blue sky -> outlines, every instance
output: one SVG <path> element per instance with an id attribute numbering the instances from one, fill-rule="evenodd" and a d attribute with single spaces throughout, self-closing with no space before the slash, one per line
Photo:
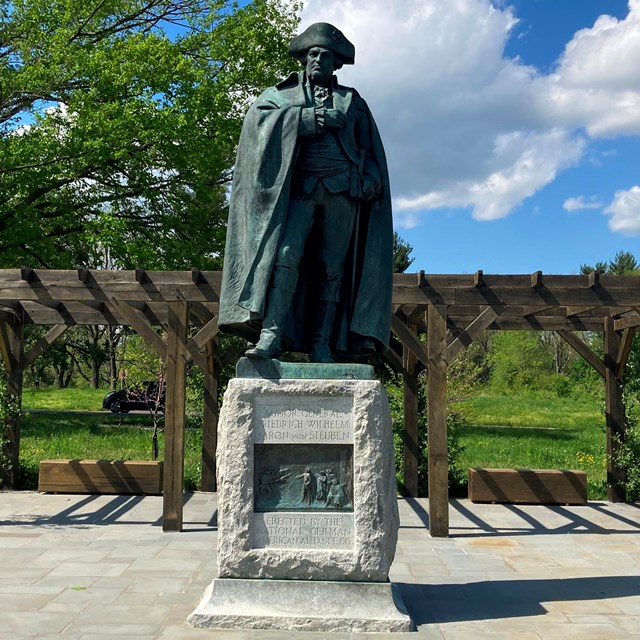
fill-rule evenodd
<path id="1" fill-rule="evenodd" d="M 339 80 L 360 90 L 377 118 L 389 157 L 397 231 L 414 246 L 412 268 L 434 273 L 466 273 L 482 269 L 487 273 L 577 273 L 581 264 L 610 259 L 621 249 L 640 257 L 640 24 L 640 0 L 400 0 L 371 0 L 366 4 L 352 0 L 306 0 L 302 27 L 319 20 L 335 23 L 356 46 L 356 65 L 339 71 Z"/>

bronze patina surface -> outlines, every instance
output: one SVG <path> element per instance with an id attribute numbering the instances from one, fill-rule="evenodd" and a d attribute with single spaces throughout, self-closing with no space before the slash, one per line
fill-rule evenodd
<path id="1" fill-rule="evenodd" d="M 355 61 L 355 48 L 338 29 L 326 23 L 315 23 L 291 42 L 290 53 L 301 62 L 304 70 L 292 74 L 277 86 L 266 89 L 248 111 L 243 126 L 234 173 L 220 304 L 219 329 L 258 343 L 246 355 L 254 359 L 278 358 L 285 349 L 307 353 L 311 362 L 333 362 L 335 356 L 348 360 L 352 355 L 385 351 L 388 345 L 392 282 L 392 226 L 390 189 L 384 149 L 370 109 L 355 89 L 338 84 L 334 71 Z"/>

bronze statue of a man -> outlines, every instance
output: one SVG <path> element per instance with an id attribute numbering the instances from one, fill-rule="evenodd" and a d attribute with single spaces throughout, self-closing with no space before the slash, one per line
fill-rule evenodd
<path id="1" fill-rule="evenodd" d="M 253 358 L 278 358 L 284 350 L 307 352 L 312 362 L 333 362 L 335 354 L 350 355 L 383 351 L 388 346 L 392 280 L 392 220 L 388 173 L 381 138 L 367 105 L 355 90 L 338 84 L 333 72 L 346 64 L 354 64 L 355 48 L 338 29 L 327 23 L 315 23 L 292 40 L 289 51 L 305 68 L 263 92 L 247 113 L 240 138 L 231 197 L 220 307 L 219 328 L 258 343 L 245 354 Z"/>

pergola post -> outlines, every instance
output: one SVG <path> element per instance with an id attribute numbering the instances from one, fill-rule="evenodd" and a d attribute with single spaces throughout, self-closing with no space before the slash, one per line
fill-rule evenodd
<path id="1" fill-rule="evenodd" d="M 404 420 L 403 439 L 403 481 L 404 495 L 408 497 L 418 497 L 419 493 L 418 488 L 418 390 L 417 359 L 415 355 L 407 345 L 403 343 L 403 416 Z M 417 326 L 413 325 L 409 328 L 417 337 Z"/>
<path id="2" fill-rule="evenodd" d="M 186 301 L 168 302 L 167 363 L 167 382 L 165 412 L 164 484 L 163 507 L 163 531 L 182 531 L 183 517 L 184 438 L 185 432 L 185 407 L 186 381 L 188 306 Z"/>
<path id="3" fill-rule="evenodd" d="M 615 331 L 613 318 L 607 316 L 604 321 L 604 354 L 605 376 L 605 407 L 608 498 L 610 502 L 623 502 L 627 499 L 625 486 L 626 478 L 625 470 L 618 465 L 616 457 L 625 438 L 626 428 L 625 409 L 622 397 L 622 388 L 618 372 L 618 355 L 620 351 L 620 334 Z"/>
<path id="4" fill-rule="evenodd" d="M 2 444 L 2 454 L 8 464 L 0 466 L 2 488 L 15 489 L 16 480 L 19 463 L 20 435 L 20 429 L 24 363 L 24 325 L 20 322 L 13 321 L 4 323 L 0 322 L 0 349 L 5 364 L 6 386 L 6 395 L 13 400 L 13 406 L 4 425 L 0 425 L 0 436 L 4 436 Z"/>
<path id="5" fill-rule="evenodd" d="M 212 339 L 205 344 L 205 355 L 207 368 L 204 374 L 204 395 L 203 418 L 201 484 L 201 490 L 207 492 L 213 492 L 217 491 L 216 474 L 216 459 L 218 416 L 218 375 L 215 358 L 218 346 L 216 340 Z"/>
<path id="6" fill-rule="evenodd" d="M 429 493 L 429 529 L 431 537 L 447 537 L 449 532 L 448 489 L 447 405 L 447 375 L 446 310 L 444 305 L 432 304 L 427 307 L 427 349 L 428 353 L 427 384 L 428 489 Z"/>

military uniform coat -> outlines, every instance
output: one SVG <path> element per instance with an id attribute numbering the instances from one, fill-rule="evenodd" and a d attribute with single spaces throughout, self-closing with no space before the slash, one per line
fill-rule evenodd
<path id="1" fill-rule="evenodd" d="M 305 91 L 305 73 L 293 74 L 280 84 L 265 90 L 250 108 L 245 118 L 239 143 L 231 195 L 220 305 L 219 327 L 221 331 L 256 341 L 261 328 L 271 274 L 288 210 L 292 177 L 300 146 L 303 110 L 313 105 Z M 347 115 L 347 124 L 337 132 L 341 146 L 357 168 L 361 158 L 357 142 L 358 121 L 365 116 L 370 123 L 371 147 L 381 183 L 381 195 L 373 201 L 361 203 L 343 279 L 345 294 L 341 299 L 333 348 L 351 354 L 360 352 L 365 339 L 379 352 L 388 347 L 392 281 L 392 241 L 393 235 L 389 179 L 383 147 L 376 125 L 365 102 L 354 89 L 336 85 L 333 89 L 333 107 Z M 286 347 L 306 352 L 307 346 L 300 315 L 304 308 L 305 278 L 301 272 L 290 326 L 285 328 Z"/>

